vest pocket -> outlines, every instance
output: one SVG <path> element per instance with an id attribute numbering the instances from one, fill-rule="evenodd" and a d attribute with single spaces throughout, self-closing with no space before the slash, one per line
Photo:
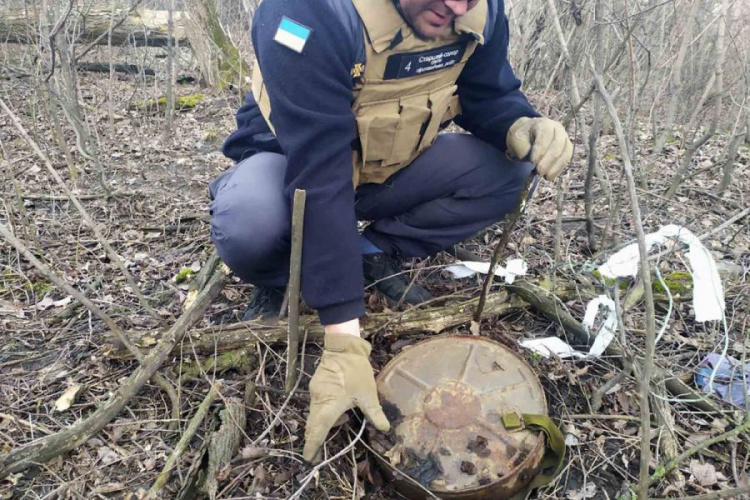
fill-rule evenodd
<path id="1" fill-rule="evenodd" d="M 402 98 L 399 101 L 400 108 L 399 117 L 392 153 L 389 159 L 383 162 L 383 166 L 401 163 L 407 161 L 413 157 L 416 152 L 421 139 L 430 116 L 429 101 L 427 93 L 419 95 Z"/>
<path id="2" fill-rule="evenodd" d="M 450 120 L 459 114 L 460 108 L 457 95 L 454 95 L 457 89 L 457 85 L 451 85 L 432 92 L 429 95 L 430 119 L 418 149 L 421 151 L 432 145 L 439 131 L 442 124 Z"/>
<path id="3" fill-rule="evenodd" d="M 364 105 L 358 110 L 356 119 L 362 152 L 363 162 L 380 161 L 388 161 L 393 150 L 399 119 L 399 103 L 395 100 L 387 100 Z"/>

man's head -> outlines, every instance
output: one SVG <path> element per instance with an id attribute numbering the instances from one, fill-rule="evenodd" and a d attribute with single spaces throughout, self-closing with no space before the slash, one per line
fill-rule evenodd
<path id="1" fill-rule="evenodd" d="M 396 2 L 399 6 L 402 14 L 409 25 L 420 38 L 428 39 L 437 37 L 445 33 L 452 27 L 453 21 L 475 7 L 479 0 L 397 0 Z"/>

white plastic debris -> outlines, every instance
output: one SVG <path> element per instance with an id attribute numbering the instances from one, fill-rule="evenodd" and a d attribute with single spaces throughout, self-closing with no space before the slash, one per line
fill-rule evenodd
<path id="1" fill-rule="evenodd" d="M 607 314 L 597 334 L 593 344 L 589 352 L 589 356 L 601 356 L 614 338 L 617 328 L 617 322 L 616 307 L 614 301 L 605 295 L 600 295 L 592 300 L 588 303 L 582 324 L 590 335 L 601 306 L 605 306 L 607 310 Z"/>
<path id="2" fill-rule="evenodd" d="M 715 262 L 709 251 L 691 231 L 683 227 L 673 224 L 662 227 L 659 231 L 646 235 L 646 246 L 648 252 L 656 245 L 662 245 L 667 239 L 676 237 L 689 246 L 688 254 L 693 282 L 693 304 L 697 321 L 722 320 L 725 305 L 724 292 Z M 610 257 L 599 269 L 602 275 L 609 278 L 635 276 L 638 272 L 639 258 L 638 244 L 634 243 L 622 249 Z"/>
<path id="3" fill-rule="evenodd" d="M 446 270 L 452 273 L 455 278 L 463 278 L 475 275 L 477 273 L 488 274 L 490 266 L 490 262 L 483 262 L 461 261 L 446 267 Z M 506 266 L 497 265 L 495 269 L 495 276 L 504 277 L 506 284 L 512 284 L 516 277 L 525 275 L 528 269 L 527 264 L 523 259 L 511 259 L 506 262 Z"/>
<path id="4" fill-rule="evenodd" d="M 589 334 L 593 327 L 601 305 L 607 309 L 607 314 L 588 353 L 583 353 L 574 349 L 559 337 L 550 337 L 520 341 L 521 346 L 547 358 L 554 356 L 561 358 L 593 358 L 601 356 L 614 338 L 617 328 L 617 321 L 615 303 L 609 297 L 602 295 L 590 301 L 587 307 L 583 322 L 584 326 Z"/>
<path id="5" fill-rule="evenodd" d="M 521 346 L 530 350 L 546 358 L 554 356 L 562 358 L 572 358 L 570 357 L 582 358 L 586 357 L 586 355 L 574 349 L 564 341 L 557 337 L 548 337 L 544 338 L 524 340 L 520 342 Z"/>

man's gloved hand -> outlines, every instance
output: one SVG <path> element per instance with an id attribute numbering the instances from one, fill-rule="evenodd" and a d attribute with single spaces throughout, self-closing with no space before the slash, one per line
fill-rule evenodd
<path id="1" fill-rule="evenodd" d="M 306 423 L 303 457 L 309 462 L 317 462 L 320 450 L 331 428 L 343 413 L 356 406 L 360 408 L 370 422 L 380 431 L 386 432 L 390 429 L 390 425 L 379 404 L 373 370 L 369 362 L 371 346 L 367 341 L 356 336 L 346 334 L 328 333 L 325 337 L 325 349 L 318 367 L 310 383 L 310 392 L 311 398 L 310 413 Z"/>
<path id="2" fill-rule="evenodd" d="M 530 161 L 536 168 L 537 172 L 547 180 L 553 180 L 571 160 L 573 151 L 573 146 L 562 124 L 556 121 L 546 118 L 533 118 L 523 117 L 514 122 L 507 134 L 506 138 L 508 154 L 520 160 Z"/>

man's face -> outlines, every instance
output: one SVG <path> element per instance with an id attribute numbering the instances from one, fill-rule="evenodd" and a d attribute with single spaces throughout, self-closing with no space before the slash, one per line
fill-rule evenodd
<path id="1" fill-rule="evenodd" d="M 453 21 L 475 7 L 479 0 L 400 0 L 400 4 L 403 15 L 410 26 L 419 37 L 428 39 L 437 37 L 447 32 L 452 26 Z"/>

